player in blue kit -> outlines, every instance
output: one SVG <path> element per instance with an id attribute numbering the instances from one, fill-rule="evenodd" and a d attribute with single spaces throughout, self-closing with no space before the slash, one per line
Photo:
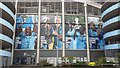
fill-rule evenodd
<path id="1" fill-rule="evenodd" d="M 21 32 L 19 36 L 20 36 L 21 44 L 21 49 L 34 49 L 36 39 L 35 35 L 36 37 L 36 33 L 31 31 L 31 28 L 28 26 L 26 27 L 24 32 Z"/>
<path id="2" fill-rule="evenodd" d="M 96 30 L 94 22 L 90 22 L 88 25 L 89 27 L 88 31 L 89 35 L 90 47 L 90 49 L 97 49 L 97 45 L 98 35 L 97 30 Z"/>

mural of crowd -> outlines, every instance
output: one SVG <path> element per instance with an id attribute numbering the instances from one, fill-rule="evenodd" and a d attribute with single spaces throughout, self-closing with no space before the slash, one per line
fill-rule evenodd
<path id="1" fill-rule="evenodd" d="M 44 49 L 56 49 L 57 48 L 62 49 L 62 27 L 61 20 L 61 16 L 57 16 L 49 15 L 50 16 L 43 15 L 41 18 L 41 48 Z"/>
<path id="2" fill-rule="evenodd" d="M 88 22 L 89 22 L 88 26 L 89 26 L 88 30 L 89 36 L 89 41 L 90 49 L 103 49 L 104 45 L 105 45 L 105 41 L 103 39 L 104 31 L 102 29 L 102 23 L 100 18 L 90 17 L 88 17 Z"/>
<path id="3" fill-rule="evenodd" d="M 80 16 L 76 17 L 69 16 L 65 16 L 65 42 L 62 41 L 62 20 L 61 16 L 57 15 L 41 15 L 41 25 L 40 30 L 41 28 L 40 33 L 41 41 L 40 49 L 55 49 L 57 48 L 62 49 L 62 43 L 65 43 L 66 49 L 78 49 L 83 50 L 81 49 L 86 49 L 86 32 L 84 20 L 84 17 Z M 18 15 L 17 18 L 16 23 L 17 21 L 16 32 L 16 44 L 15 48 L 20 49 L 35 49 L 37 45 L 37 37 L 38 21 L 38 16 L 36 15 Z M 88 28 L 89 36 L 89 41 L 90 49 L 103 49 L 104 44 L 103 35 L 104 33 L 102 29 L 102 23 L 99 18 L 95 17 L 88 17 L 88 22 L 89 30 Z"/>
<path id="4" fill-rule="evenodd" d="M 86 46 L 86 32 L 85 27 L 84 18 L 76 17 L 67 19 L 68 21 L 65 21 L 69 24 L 68 25 L 66 28 L 66 48 L 69 49 L 80 49 L 80 50 L 88 48 Z M 90 49 L 103 49 L 105 42 L 103 39 L 104 30 L 103 32 L 102 27 L 102 23 L 100 18 L 96 17 L 88 17 L 88 27 L 89 41 Z M 70 20 L 72 19 L 75 21 L 71 22 L 69 20 Z"/>
<path id="5" fill-rule="evenodd" d="M 36 48 L 37 36 L 37 24 L 38 22 L 37 18 L 38 20 L 37 15 L 18 15 L 16 19 L 17 24 L 16 25 L 16 44 L 15 48 L 20 49 L 35 49 Z"/>

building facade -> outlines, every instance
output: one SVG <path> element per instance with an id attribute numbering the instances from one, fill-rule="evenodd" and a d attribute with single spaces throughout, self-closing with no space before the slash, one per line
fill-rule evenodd
<path id="1" fill-rule="evenodd" d="M 102 13 L 102 21 L 104 22 L 103 25 L 103 29 L 105 32 L 104 37 L 106 45 L 105 46 L 105 54 L 107 61 L 111 61 L 116 62 L 115 59 L 116 61 L 116 56 L 118 52 L 119 54 L 120 50 L 120 26 L 119 28 L 120 24 L 120 12 L 119 14 L 120 10 L 120 2 L 106 2 L 102 7 L 101 9 Z"/>
<path id="2" fill-rule="evenodd" d="M 92 2 L 89 1 L 91 0 L 87 0 L 87 4 L 84 0 L 29 0 L 16 0 L 16 2 L 7 1 L 5 2 L 0 1 L 0 67 L 2 66 L 17 65 L 25 65 L 23 64 L 34 65 L 40 63 L 46 62 L 52 64 L 57 65 L 57 63 L 61 63 L 63 62 L 62 58 L 65 57 L 65 58 L 74 57 L 74 59 L 72 63 L 76 63 L 78 61 L 83 62 L 96 61 L 100 58 L 102 57 L 106 57 L 107 61 L 108 62 L 113 61 L 111 62 L 116 62 L 116 54 L 120 52 L 120 26 L 120 12 L 120 3 L 118 2 L 105 2 L 103 6 L 98 3 Z M 65 62 L 70 62 L 67 58 Z M 16 10 L 15 12 L 15 8 L 16 6 Z"/>
<path id="3" fill-rule="evenodd" d="M 0 2 L 0 67 L 4 66 L 8 66 L 12 64 L 11 63 L 10 60 L 11 62 L 12 52 L 12 46 L 14 45 L 13 38 L 14 30 L 14 26 L 15 22 L 14 24 L 15 20 L 15 11 L 14 4 L 10 1 L 9 0 L 6 2 Z"/>
<path id="4" fill-rule="evenodd" d="M 100 17 L 99 17 L 101 13 L 100 11 L 101 5 L 97 3 L 92 2 L 87 2 L 87 6 L 85 6 L 85 2 L 82 0 L 81 1 L 77 0 L 64 0 L 66 1 L 60 0 L 53 0 L 55 1 L 49 0 L 40 0 L 40 2 L 37 0 L 26 1 L 28 0 L 22 1 L 18 0 L 17 4 L 16 23 L 16 29 L 15 42 L 14 53 L 13 64 L 34 64 L 39 63 L 45 60 L 49 63 L 54 64 L 55 64 L 55 62 L 61 63 L 62 62 L 61 58 L 64 57 L 73 57 L 76 59 L 72 62 L 81 61 L 87 62 L 88 61 L 88 57 L 89 55 L 90 61 L 95 61 L 99 58 L 102 57 L 104 57 L 104 41 L 102 37 L 104 32 L 102 32 L 102 23 Z M 86 43 L 86 37 L 85 12 L 85 7 L 87 7 L 87 18 L 88 22 L 87 22 L 89 38 L 89 54 L 88 56 L 87 50 L 88 51 Z M 68 59 L 67 62 L 69 62 Z"/>

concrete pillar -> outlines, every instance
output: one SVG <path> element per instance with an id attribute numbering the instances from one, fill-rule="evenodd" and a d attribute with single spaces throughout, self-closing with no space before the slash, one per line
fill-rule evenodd
<path id="1" fill-rule="evenodd" d="M 88 23 L 87 10 L 87 1 L 85 0 L 84 4 L 85 14 L 85 21 L 86 33 L 86 39 L 87 51 L 87 59 L 89 63 L 90 61 L 90 55 L 89 44 L 89 40 L 88 27 Z"/>
<path id="2" fill-rule="evenodd" d="M 36 66 L 39 62 L 39 54 L 40 42 L 40 27 L 41 23 L 40 25 L 40 20 L 41 14 L 40 16 L 41 10 L 41 0 L 39 0 L 38 13 L 38 28 L 37 41 L 37 53 L 36 62 Z"/>
<path id="3" fill-rule="evenodd" d="M 14 18 L 15 23 L 14 21 L 14 26 L 13 39 L 13 43 L 15 43 L 14 40 L 15 42 L 15 36 L 16 24 L 16 19 L 17 7 L 18 0 L 16 0 L 15 5 L 15 13 L 16 11 Z M 13 61 L 14 53 L 14 44 L 12 46 L 12 50 L 11 61 L 11 65 L 13 65 Z"/>
<path id="4" fill-rule="evenodd" d="M 65 57 L 65 23 L 64 19 L 65 21 L 64 15 L 65 17 L 64 12 L 64 0 L 62 0 L 62 43 L 63 41 L 62 46 L 63 48 L 62 53 L 62 57 Z"/>

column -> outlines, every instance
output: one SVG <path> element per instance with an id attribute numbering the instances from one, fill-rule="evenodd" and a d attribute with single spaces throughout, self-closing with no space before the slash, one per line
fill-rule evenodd
<path id="1" fill-rule="evenodd" d="M 62 45 L 63 49 L 62 50 L 62 57 L 65 57 L 65 28 L 64 15 L 64 0 L 62 0 L 62 43 L 63 41 Z"/>
<path id="2" fill-rule="evenodd" d="M 41 14 L 40 16 L 41 6 L 41 0 L 39 0 L 38 13 L 38 30 L 37 39 L 38 37 L 37 42 L 37 53 L 36 62 L 36 66 L 39 62 L 39 54 L 40 42 L 40 20 Z"/>
<path id="3" fill-rule="evenodd" d="M 16 0 L 15 5 L 15 14 L 14 19 L 15 23 L 14 21 L 14 27 L 13 38 L 13 42 L 14 44 L 12 46 L 12 50 L 11 61 L 11 65 L 13 65 L 14 52 L 14 48 L 15 40 L 15 36 L 16 24 L 16 17 L 17 13 L 16 15 L 17 11 L 17 6 L 18 0 Z"/>
<path id="4" fill-rule="evenodd" d="M 86 33 L 86 39 L 87 51 L 87 61 L 90 62 L 90 54 L 89 45 L 89 41 L 88 28 L 88 24 L 87 11 L 87 4 L 86 0 L 85 0 L 84 4 L 85 14 L 85 21 Z"/>

